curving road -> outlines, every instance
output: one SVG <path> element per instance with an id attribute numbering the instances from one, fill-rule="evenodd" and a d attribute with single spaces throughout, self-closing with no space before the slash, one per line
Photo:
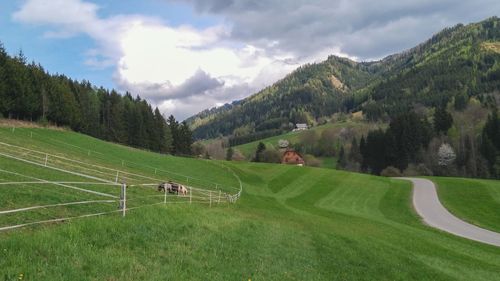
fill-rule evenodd
<path id="1" fill-rule="evenodd" d="M 478 227 L 461 220 L 453 215 L 443 206 L 439 200 L 434 183 L 430 180 L 417 178 L 399 178 L 413 182 L 413 204 L 418 214 L 423 218 L 424 222 L 433 227 L 465 238 L 500 247 L 500 233 L 495 232 Z"/>

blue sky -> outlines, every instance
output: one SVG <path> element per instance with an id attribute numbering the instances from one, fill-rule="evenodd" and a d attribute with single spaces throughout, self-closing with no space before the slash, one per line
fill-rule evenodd
<path id="1" fill-rule="evenodd" d="M 96 85 L 108 88 L 117 88 L 112 78 L 114 69 L 110 66 L 104 69 L 93 68 L 85 65 L 85 52 L 94 46 L 92 39 L 84 35 L 77 36 L 67 39 L 51 39 L 44 36 L 47 27 L 29 24 L 21 24 L 13 20 L 12 16 L 26 1 L 15 0 L 0 2 L 0 40 L 11 55 L 17 55 L 21 49 L 29 60 L 39 63 L 47 70 L 52 73 L 61 73 L 79 80 L 86 79 Z M 187 4 L 177 3 L 170 3 L 158 0 L 148 1 L 120 0 L 110 0 L 108 1 L 92 1 L 100 6 L 98 14 L 105 17 L 117 14 L 141 14 L 151 16 L 160 17 L 173 26 L 187 24 L 201 28 L 212 25 L 217 24 L 217 18 L 209 15 L 203 16 L 195 15 L 191 6 Z"/>
<path id="2" fill-rule="evenodd" d="M 302 64 L 321 61 L 333 54 L 357 60 L 373 60 L 413 47 L 442 29 L 460 23 L 476 22 L 492 16 L 500 16 L 500 0 L 457 1 L 453 0 L 296 0 L 292 1 L 274 0 L 111 0 L 107 1 L 85 0 L 16 0 L 0 2 L 0 40 L 12 55 L 22 49 L 26 57 L 39 63 L 52 73 L 60 73 L 79 80 L 86 79 L 97 85 L 138 94 L 157 106 L 166 114 L 173 114 L 181 120 L 204 109 L 246 97 L 273 83 Z"/>

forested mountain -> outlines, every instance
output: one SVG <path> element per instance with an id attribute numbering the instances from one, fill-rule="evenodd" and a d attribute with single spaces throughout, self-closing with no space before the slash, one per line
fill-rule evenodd
<path id="1" fill-rule="evenodd" d="M 163 153 L 191 154 L 192 134 L 186 123 L 179 124 L 172 116 L 166 121 L 158 109 L 154 109 L 144 100 L 138 96 L 134 98 L 129 92 L 122 96 L 115 91 L 96 87 L 87 81 L 75 81 L 63 75 L 51 75 L 44 70 L 42 66 L 32 63 L 27 63 L 26 59 L 22 53 L 14 57 L 9 56 L 0 42 L 0 117 L 54 124 L 58 126 L 67 126 L 74 130 L 102 139 Z"/>
<path id="2" fill-rule="evenodd" d="M 414 48 L 401 53 L 389 56 L 379 61 L 369 62 L 356 62 L 348 59 L 331 56 L 326 61 L 301 67 L 273 85 L 250 97 L 226 106 L 205 111 L 186 120 L 194 131 L 194 136 L 201 139 L 227 135 L 248 140 L 280 133 L 284 130 L 289 130 L 292 123 L 311 123 L 321 117 L 330 115 L 337 112 L 349 112 L 362 110 L 369 120 L 389 119 L 418 105 L 437 107 L 452 101 L 458 109 L 472 96 L 482 98 L 483 94 L 500 90 L 500 18 L 494 17 L 484 21 L 464 26 L 460 24 L 437 33 L 430 39 Z"/>

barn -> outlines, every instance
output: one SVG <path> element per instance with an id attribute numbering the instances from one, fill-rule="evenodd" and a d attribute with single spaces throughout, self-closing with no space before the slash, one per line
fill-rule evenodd
<path id="1" fill-rule="evenodd" d="M 292 150 L 288 150 L 286 151 L 285 151 L 282 157 L 282 164 L 288 164 L 293 165 L 304 166 L 305 162 L 303 158 L 298 152 Z"/>

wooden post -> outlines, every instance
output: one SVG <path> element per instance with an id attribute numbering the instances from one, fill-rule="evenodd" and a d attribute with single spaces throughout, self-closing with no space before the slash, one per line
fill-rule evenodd
<path id="1" fill-rule="evenodd" d="M 164 204 L 166 204 L 167 200 L 167 192 L 168 194 L 166 186 L 164 186 Z"/>
<path id="2" fill-rule="evenodd" d="M 212 205 L 212 193 L 213 192 L 209 191 L 210 203 L 210 208 Z"/>
<path id="3" fill-rule="evenodd" d="M 117 172 L 115 180 L 115 184 L 116 183 L 118 182 L 119 172 L 118 170 Z"/>
<path id="4" fill-rule="evenodd" d="M 221 197 L 221 190 L 219 190 L 218 205 L 220 203 Z"/>
<path id="5" fill-rule="evenodd" d="M 193 188 L 189 187 L 190 195 L 190 204 L 192 204 L 192 189 Z"/>
<path id="6" fill-rule="evenodd" d="M 47 166 L 48 158 L 48 154 L 46 154 L 45 161 L 45 166 Z"/>
<path id="7" fill-rule="evenodd" d="M 125 217 L 126 213 L 126 183 L 122 183 L 121 190 L 121 194 L 120 198 L 122 203 L 121 205 L 122 211 L 122 217 Z"/>

